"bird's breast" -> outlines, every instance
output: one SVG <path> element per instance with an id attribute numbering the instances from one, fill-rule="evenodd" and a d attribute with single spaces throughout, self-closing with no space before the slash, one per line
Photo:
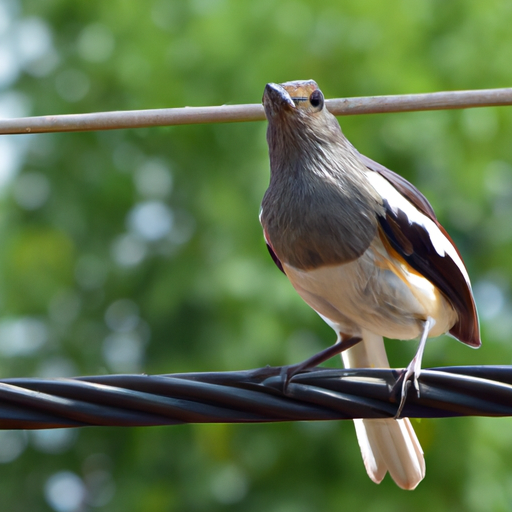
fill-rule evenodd
<path id="1" fill-rule="evenodd" d="M 333 323 L 345 327 L 349 332 L 354 326 L 392 338 L 411 339 L 420 335 L 422 322 L 429 316 L 437 322 L 429 335 L 437 336 L 449 330 L 457 319 L 456 313 L 440 292 L 431 282 L 388 254 L 377 235 L 361 257 L 348 263 L 326 266 L 311 270 L 302 270 L 285 264 L 284 269 L 290 281 L 297 291 L 310 306 Z"/>
<path id="2" fill-rule="evenodd" d="M 267 237 L 280 260 L 298 269 L 309 270 L 321 267 L 347 263 L 356 260 L 367 250 L 377 231 L 377 224 L 374 198 L 366 196 L 361 189 L 339 181 L 312 178 L 310 173 L 307 180 L 299 178 L 271 184 L 264 197 L 262 204 L 261 221 Z"/>

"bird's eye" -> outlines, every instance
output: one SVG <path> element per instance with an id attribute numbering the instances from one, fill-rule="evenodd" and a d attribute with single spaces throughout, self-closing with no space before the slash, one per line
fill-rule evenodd
<path id="1" fill-rule="evenodd" d="M 317 89 L 317 90 L 313 91 L 309 99 L 311 106 L 318 110 L 322 110 L 324 103 L 324 97 L 321 91 Z"/>

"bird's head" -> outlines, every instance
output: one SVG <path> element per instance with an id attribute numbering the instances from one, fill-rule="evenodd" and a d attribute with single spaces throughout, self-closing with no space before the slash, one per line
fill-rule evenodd
<path id="1" fill-rule="evenodd" d="M 265 88 L 263 98 L 265 113 L 269 124 L 267 137 L 271 151 L 273 147 L 278 146 L 282 148 L 289 147 L 294 147 L 299 150 L 307 150 L 312 145 L 317 146 L 337 142 L 342 138 L 341 130 L 336 118 L 326 109 L 324 95 L 314 80 L 305 80 L 303 81 L 291 81 L 280 84 L 268 83 Z"/>
<path id="2" fill-rule="evenodd" d="M 324 96 L 315 81 L 310 80 L 304 81 L 292 81 L 281 84 L 270 83 L 266 85 L 263 97 L 263 103 L 266 115 L 270 122 L 277 116 L 300 116 L 316 114 L 322 111 L 324 107 Z"/>

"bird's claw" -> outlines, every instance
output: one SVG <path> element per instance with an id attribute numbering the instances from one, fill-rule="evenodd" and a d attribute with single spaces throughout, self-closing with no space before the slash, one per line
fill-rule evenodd
<path id="1" fill-rule="evenodd" d="M 400 401 L 398 409 L 395 415 L 395 419 L 401 418 L 400 417 L 407 398 L 407 394 L 411 383 L 411 381 L 416 391 L 418 398 L 420 395 L 420 388 L 418 379 L 420 374 L 421 369 L 415 357 L 401 375 L 394 386 L 396 389 L 399 385 L 401 389 L 400 397 Z"/>

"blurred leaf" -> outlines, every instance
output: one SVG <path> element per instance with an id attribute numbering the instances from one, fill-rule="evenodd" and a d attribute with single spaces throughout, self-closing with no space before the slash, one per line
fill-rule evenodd
<path id="1" fill-rule="evenodd" d="M 264 122 L 0 138 L 0 262 L 1 304 L 5 323 L 43 326 L 47 339 L 32 352 L 4 352 L 0 370 L 10 376 L 108 373 L 125 365 L 147 373 L 238 369 L 294 362 L 333 342 L 334 334 L 300 299 L 267 255 L 257 218 L 260 201 L 269 179 Z M 0 0 L 0 116 L 34 115 L 259 102 L 266 82 L 314 78 L 329 98 L 509 86 L 511 82 L 512 33 L 510 29 L 511 3 L 505 0 L 483 2 L 312 0 L 240 2 L 229 0 L 72 1 Z M 309 511 L 343 508 L 359 510 L 505 510 L 510 502 L 511 465 L 506 419 L 461 419 L 415 422 L 427 456 L 427 478 L 413 494 L 401 491 L 387 478 L 378 488 L 366 478 L 351 423 L 192 426 L 146 429 L 84 429 L 59 451 L 51 452 L 51 439 L 17 438 L 19 451 L 0 465 L 0 499 L 4 510 L 57 510 L 48 500 L 48 489 L 63 481 L 85 491 L 82 504 L 65 510 L 154 511 L 192 510 Z M 511 291 L 512 109 L 500 108 L 364 116 L 340 118 L 342 129 L 359 150 L 406 177 L 422 189 L 461 250 L 472 277 L 482 315 L 483 348 L 475 352 L 447 337 L 432 341 L 426 350 L 424 365 L 511 364 Z M 417 344 L 389 340 L 387 347 L 392 365 L 407 365 Z M 120 304 L 137 313 L 111 321 Z"/>

